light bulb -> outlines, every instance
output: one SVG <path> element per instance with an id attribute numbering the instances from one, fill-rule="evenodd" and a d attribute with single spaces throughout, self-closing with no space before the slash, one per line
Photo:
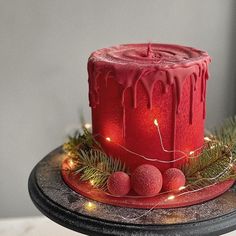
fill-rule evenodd
<path id="1" fill-rule="evenodd" d="M 86 202 L 84 205 L 85 210 L 87 210 L 89 212 L 95 211 L 97 207 L 96 204 L 95 204 L 92 202 Z"/>
<path id="2" fill-rule="evenodd" d="M 106 137 L 106 140 L 109 142 L 111 142 L 111 138 L 110 137 Z"/>
<path id="3" fill-rule="evenodd" d="M 212 149 L 216 148 L 215 147 L 215 145 L 213 145 L 209 148 Z"/>
<path id="4" fill-rule="evenodd" d="M 179 187 L 179 189 L 180 191 L 185 189 L 187 187 L 184 186 L 183 186 Z"/>
<path id="5" fill-rule="evenodd" d="M 93 126 L 89 123 L 85 123 L 84 126 L 86 129 L 89 129 Z"/>
<path id="6" fill-rule="evenodd" d="M 157 119 L 154 119 L 154 125 L 157 126 L 158 126 L 158 122 Z"/>
<path id="7" fill-rule="evenodd" d="M 74 167 L 74 163 L 73 159 L 69 159 L 68 163 L 69 163 L 70 168 L 73 168 Z"/>
<path id="8" fill-rule="evenodd" d="M 190 155 L 194 154 L 194 151 L 190 151 L 189 153 Z"/>
<path id="9" fill-rule="evenodd" d="M 69 157 L 73 156 L 73 154 L 70 150 L 67 154 Z"/>
<path id="10" fill-rule="evenodd" d="M 206 141 L 210 141 L 212 140 L 208 137 L 204 137 L 204 140 Z"/>
<path id="11" fill-rule="evenodd" d="M 167 196 L 169 197 L 166 199 L 171 200 L 175 199 L 175 196 L 173 195 L 169 195 L 171 196 Z"/>

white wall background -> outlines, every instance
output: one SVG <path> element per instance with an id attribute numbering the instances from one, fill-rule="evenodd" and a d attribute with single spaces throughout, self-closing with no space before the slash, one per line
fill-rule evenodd
<path id="1" fill-rule="evenodd" d="M 235 99 L 236 83 L 236 48 L 235 44 L 236 36 L 236 1 L 230 0 L 168 0 L 164 1 L 156 0 L 83 0 L 0 0 L 0 217 L 28 215 L 39 214 L 29 199 L 27 188 L 27 178 L 32 168 L 43 156 L 63 142 L 65 138 L 66 131 L 78 123 L 79 112 L 82 108 L 86 118 L 90 119 L 87 95 L 87 80 L 86 63 L 90 52 L 99 48 L 122 43 L 144 42 L 148 41 L 189 45 L 207 50 L 213 59 L 211 70 L 212 79 L 208 82 L 208 113 L 207 122 L 208 126 L 213 126 L 227 116 L 236 113 Z"/>

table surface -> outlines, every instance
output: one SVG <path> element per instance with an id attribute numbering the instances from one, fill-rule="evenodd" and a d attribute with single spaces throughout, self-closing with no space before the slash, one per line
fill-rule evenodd
<path id="1" fill-rule="evenodd" d="M 193 235 L 206 235 L 227 232 L 236 228 L 236 185 L 225 194 L 213 200 L 204 203 L 189 207 L 168 209 L 155 209 L 137 220 L 128 222 L 127 218 L 122 220 L 122 216 L 130 216 L 134 217 L 142 215 L 147 210 L 116 207 L 92 201 L 72 191 L 63 181 L 60 173 L 61 163 L 64 157 L 60 147 L 49 154 L 34 168 L 29 179 L 29 189 L 31 197 L 36 206 L 47 216 L 66 227 L 73 229 L 79 232 L 88 233 L 96 232 L 100 234 L 101 232 L 112 233 L 116 235 L 130 235 L 131 232 L 141 236 L 145 232 L 151 235 L 156 235 L 157 232 L 161 232 L 166 235 L 172 235 L 179 232 L 183 235 L 189 235 L 189 231 Z"/>
<path id="2" fill-rule="evenodd" d="M 4 218 L 0 219 L 0 235 L 3 236 L 50 236 L 54 235 L 59 236 L 82 236 L 85 234 L 78 233 L 61 226 L 55 223 L 49 219 L 43 216 L 39 216 L 37 217 L 33 217 L 11 218 Z M 234 231 L 223 235 L 226 236 L 236 236 L 236 231 Z"/>

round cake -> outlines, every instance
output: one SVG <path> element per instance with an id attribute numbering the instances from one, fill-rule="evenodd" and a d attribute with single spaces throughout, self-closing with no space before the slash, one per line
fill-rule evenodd
<path id="1" fill-rule="evenodd" d="M 206 82 L 208 78 L 208 65 L 211 59 L 205 51 L 183 46 L 163 44 L 127 44 L 98 50 L 92 53 L 88 61 L 89 87 L 89 99 L 92 112 L 92 119 L 93 135 L 108 155 L 119 159 L 126 164 L 131 171 L 143 164 L 150 164 L 155 166 L 163 172 L 171 167 L 179 167 L 186 159 L 189 154 L 201 151 L 204 141 L 204 123 L 206 115 Z"/>
<path id="2" fill-rule="evenodd" d="M 83 132 L 79 131 L 64 144 L 65 158 L 62 164 L 62 175 L 65 182 L 75 191 L 88 198 L 108 204 L 125 207 L 151 209 L 181 207 L 204 202 L 222 194 L 234 183 L 235 173 L 235 166 L 234 147 L 236 119 L 227 120 L 224 125 L 206 137 L 204 137 L 204 125 L 206 114 L 206 83 L 209 76 L 208 69 L 210 58 L 207 53 L 190 47 L 165 44 L 152 44 L 128 44 L 98 50 L 91 54 L 88 61 L 89 87 L 89 100 L 92 112 L 92 125 L 82 123 Z"/>

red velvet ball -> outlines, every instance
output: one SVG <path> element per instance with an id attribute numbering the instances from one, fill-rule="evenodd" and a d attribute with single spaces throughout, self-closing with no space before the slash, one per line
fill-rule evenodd
<path id="1" fill-rule="evenodd" d="M 150 196 L 157 195 L 160 191 L 162 187 L 162 175 L 160 171 L 155 166 L 147 164 L 143 164 L 135 169 L 131 176 L 131 184 L 134 191 L 138 194 L 142 196 Z"/>
<path id="2" fill-rule="evenodd" d="M 118 171 L 120 172 L 115 172 L 109 176 L 107 183 L 107 187 L 109 192 L 114 195 L 123 196 L 127 194 L 130 190 L 131 186 L 130 182 L 130 178 L 129 175 L 124 172 Z"/>
<path id="3" fill-rule="evenodd" d="M 170 168 L 164 172 L 163 177 L 163 190 L 166 191 L 178 190 L 180 187 L 184 186 L 186 181 L 185 176 L 181 170 L 176 168 Z"/>

